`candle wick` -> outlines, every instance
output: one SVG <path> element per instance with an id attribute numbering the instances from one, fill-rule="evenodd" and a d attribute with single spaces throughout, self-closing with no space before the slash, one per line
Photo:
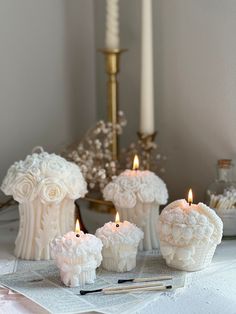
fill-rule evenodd
<path id="1" fill-rule="evenodd" d="M 116 224 L 116 227 L 119 227 L 119 224 Z"/>
<path id="2" fill-rule="evenodd" d="M 189 202 L 189 206 L 193 205 L 192 204 L 192 202 Z"/>
<path id="3" fill-rule="evenodd" d="M 78 234 L 76 234 L 76 237 L 80 237 L 80 235 Z"/>

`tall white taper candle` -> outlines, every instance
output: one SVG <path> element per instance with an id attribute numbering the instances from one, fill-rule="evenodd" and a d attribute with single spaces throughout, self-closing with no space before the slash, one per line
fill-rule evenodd
<path id="1" fill-rule="evenodd" d="M 155 132 L 154 125 L 154 105 L 153 72 L 153 49 L 152 26 L 152 0 L 142 0 L 142 16 L 141 49 L 141 97 L 140 120 L 140 132 L 144 134 L 151 134 Z"/>
<path id="2" fill-rule="evenodd" d="M 106 30 L 105 45 L 107 49 L 119 49 L 119 44 L 120 46 L 119 39 L 119 0 L 106 0 Z"/>

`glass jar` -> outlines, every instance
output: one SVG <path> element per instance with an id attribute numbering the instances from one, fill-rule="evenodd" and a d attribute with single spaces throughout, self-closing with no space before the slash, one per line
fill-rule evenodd
<path id="1" fill-rule="evenodd" d="M 233 165 L 231 159 L 218 159 L 217 174 L 217 179 L 212 183 L 208 186 L 206 193 L 206 201 L 209 207 L 215 210 L 218 215 L 219 215 L 223 222 L 223 236 L 236 236 L 236 182 L 233 181 L 232 175 Z"/>

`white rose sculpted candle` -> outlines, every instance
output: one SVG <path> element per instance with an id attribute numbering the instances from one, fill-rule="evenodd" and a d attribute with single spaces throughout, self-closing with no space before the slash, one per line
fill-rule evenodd
<path id="1" fill-rule="evenodd" d="M 57 265 L 60 270 L 61 279 L 63 283 L 67 286 L 72 287 L 82 286 L 85 284 L 93 283 L 96 277 L 96 269 L 101 263 L 102 257 L 101 253 L 102 247 L 102 241 L 91 234 L 84 234 L 80 229 L 79 225 L 79 221 L 77 219 L 75 232 L 71 231 L 65 234 L 64 236 L 58 237 L 51 242 L 51 250 L 52 256 L 55 260 Z"/>
<path id="2" fill-rule="evenodd" d="M 168 205 L 161 213 L 159 222 L 160 248 L 162 254 L 168 265 L 175 268 L 187 271 L 196 271 L 204 268 L 211 263 L 216 247 L 221 241 L 222 236 L 223 224 L 221 220 L 214 211 L 203 203 L 193 204 L 192 201 L 192 192 L 190 188 L 188 202 L 183 199 L 175 201 Z"/>
<path id="3" fill-rule="evenodd" d="M 137 227 L 133 224 L 127 221 L 121 222 L 119 220 L 119 214 L 117 213 L 116 217 L 115 222 L 111 222 L 107 223 L 102 227 L 97 230 L 95 235 L 101 240 L 103 244 L 102 253 L 103 258 L 102 263 L 103 268 L 110 271 L 123 272 L 132 270 L 136 265 L 136 259 L 137 251 L 139 243 L 143 237 L 143 232 Z"/>
<path id="4" fill-rule="evenodd" d="M 168 197 L 168 192 L 165 183 L 156 175 L 150 171 L 142 171 L 138 170 L 138 158 L 136 154 L 134 159 L 133 170 L 126 170 L 122 173 L 106 186 L 103 192 L 104 198 L 113 202 L 120 216 L 121 220 L 126 220 L 135 224 L 144 231 L 144 238 L 139 247 L 140 250 L 150 250 L 158 248 L 159 244 L 157 230 L 157 226 L 159 214 L 159 205 L 166 204 Z"/>
<path id="5" fill-rule="evenodd" d="M 57 155 L 42 152 L 37 154 L 28 155 L 24 161 L 15 162 L 9 169 L 1 187 L 2 191 L 7 195 L 11 195 L 19 204 L 20 223 L 19 230 L 15 244 L 15 255 L 23 259 L 30 259 L 35 260 L 46 259 L 50 259 L 50 249 L 49 244 L 52 239 L 73 229 L 74 223 L 74 213 L 75 207 L 74 203 L 75 199 L 85 195 L 87 191 L 85 181 L 78 166 Z"/>

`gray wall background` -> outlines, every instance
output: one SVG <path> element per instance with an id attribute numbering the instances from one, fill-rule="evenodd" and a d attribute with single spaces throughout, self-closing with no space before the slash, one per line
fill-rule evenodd
<path id="1" fill-rule="evenodd" d="M 106 114 L 104 62 L 103 57 L 96 49 L 104 46 L 105 14 L 105 0 L 0 0 L 0 109 L 0 140 L 1 146 L 0 179 L 2 179 L 7 169 L 14 161 L 25 157 L 35 145 L 43 145 L 46 150 L 58 152 L 66 145 L 81 137 L 87 128 L 98 118 L 104 118 Z M 236 158 L 236 43 L 235 39 L 236 19 L 236 0 L 153 0 L 155 78 L 156 128 L 158 132 L 158 143 L 162 152 L 169 158 L 165 164 L 166 172 L 164 176 L 171 194 L 171 198 L 184 197 L 189 186 L 193 187 L 197 200 L 202 200 L 205 188 L 214 177 L 216 160 L 220 158 Z M 134 139 L 139 126 L 139 100 L 141 0 L 120 0 L 121 45 L 129 51 L 122 56 L 120 79 L 120 106 L 125 112 L 129 122 L 122 140 L 124 146 Z"/>
<path id="2" fill-rule="evenodd" d="M 1 148 L 0 169 L 0 181 L 3 177 L 7 169 L 14 161 L 24 158 L 37 145 L 41 145 L 48 151 L 58 151 L 78 138 L 84 133 L 88 126 L 95 122 L 95 79 L 94 72 L 95 63 L 93 0 L 19 0 L 0 0 L 0 41 L 1 45 L 0 54 L 0 139 Z"/>

